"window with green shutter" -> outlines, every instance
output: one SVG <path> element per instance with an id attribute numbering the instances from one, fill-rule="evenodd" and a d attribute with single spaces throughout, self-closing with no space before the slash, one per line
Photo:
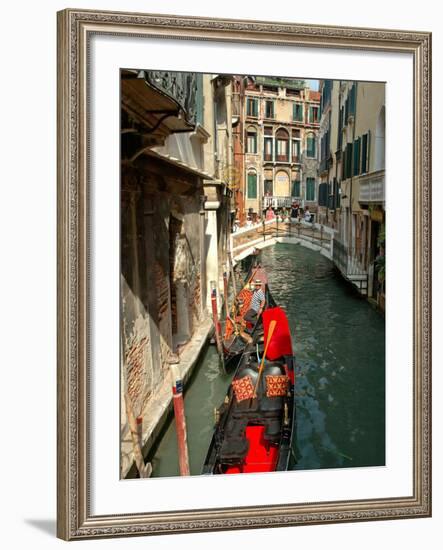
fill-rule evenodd
<path id="1" fill-rule="evenodd" d="M 248 98 L 247 101 L 247 115 L 257 117 L 258 115 L 258 100 L 255 98 Z"/>
<path id="2" fill-rule="evenodd" d="M 202 73 L 196 73 L 196 83 L 197 87 L 196 96 L 196 122 L 203 126 L 203 105 L 204 101 L 203 94 L 203 77 Z"/>
<path id="3" fill-rule="evenodd" d="M 265 103 L 265 117 L 268 118 L 274 118 L 274 102 L 271 100 L 266 100 Z"/>
<path id="4" fill-rule="evenodd" d="M 367 171 L 367 163 L 368 143 L 368 134 L 364 134 L 362 137 L 362 141 L 361 162 L 361 173 L 366 173 Z"/>
<path id="5" fill-rule="evenodd" d="M 352 143 L 348 143 L 346 146 L 346 160 L 345 175 L 345 179 L 350 178 L 352 175 L 352 167 L 353 151 L 353 147 Z"/>
<path id="6" fill-rule="evenodd" d="M 291 196 L 295 198 L 301 197 L 300 196 L 300 181 L 298 180 L 294 180 L 292 181 L 292 185 Z"/>
<path id="7" fill-rule="evenodd" d="M 309 108 L 308 115 L 308 119 L 309 123 L 317 123 L 319 120 L 319 107 L 317 106 L 310 106 Z"/>
<path id="8" fill-rule="evenodd" d="M 355 176 L 360 174 L 360 164 L 361 138 L 357 138 L 354 143 L 353 157 L 353 175 Z"/>
<path id="9" fill-rule="evenodd" d="M 248 179 L 247 194 L 249 199 L 256 199 L 257 197 L 257 174 L 255 173 L 249 173 L 248 175 Z"/>
<path id="10" fill-rule="evenodd" d="M 309 201 L 314 201 L 315 199 L 315 178 L 308 177 L 306 180 L 306 200 Z"/>
<path id="11" fill-rule="evenodd" d="M 300 153 L 300 140 L 292 140 L 292 162 L 301 162 Z"/>
<path id="12" fill-rule="evenodd" d="M 293 106 L 293 120 L 296 121 L 302 122 L 303 120 L 303 104 L 299 103 L 294 103 Z"/>
<path id="13" fill-rule="evenodd" d="M 353 84 L 349 92 L 349 110 L 348 114 L 351 115 L 355 115 L 356 99 L 356 84 Z"/>
<path id="14" fill-rule="evenodd" d="M 315 158 L 316 156 L 316 143 L 315 136 L 311 135 L 308 135 L 306 145 L 306 152 L 307 156 L 311 158 Z"/>

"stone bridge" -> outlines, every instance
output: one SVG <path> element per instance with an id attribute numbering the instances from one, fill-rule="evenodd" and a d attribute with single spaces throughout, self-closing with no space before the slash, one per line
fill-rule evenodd
<path id="1" fill-rule="evenodd" d="M 294 222 L 273 220 L 241 228 L 231 234 L 231 249 L 234 262 L 237 262 L 251 254 L 254 248 L 261 249 L 265 247 L 270 246 L 278 242 L 292 244 L 298 244 L 319 252 L 331 260 L 333 259 L 333 252 L 334 230 L 321 224 L 309 223 L 302 221 Z"/>

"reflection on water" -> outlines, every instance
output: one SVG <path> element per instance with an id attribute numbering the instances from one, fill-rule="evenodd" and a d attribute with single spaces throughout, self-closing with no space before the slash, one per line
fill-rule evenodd
<path id="1" fill-rule="evenodd" d="M 297 428 L 294 444 L 295 469 L 308 469 L 383 465 L 385 460 L 385 330 L 383 318 L 364 301 L 354 294 L 335 272 L 331 262 L 317 253 L 299 246 L 281 244 L 262 250 L 261 261 L 268 273 L 270 289 L 277 303 L 286 309 L 292 331 L 296 356 Z M 210 345 L 204 354 L 185 395 L 191 474 L 199 474 L 212 436 L 214 409 L 223 399 L 231 377 L 220 374 L 216 349 Z M 177 452 L 174 423 L 170 422 L 152 460 L 155 476 L 178 475 Z"/>

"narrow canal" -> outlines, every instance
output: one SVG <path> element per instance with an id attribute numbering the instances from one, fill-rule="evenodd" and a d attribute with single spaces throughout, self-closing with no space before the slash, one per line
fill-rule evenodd
<path id="1" fill-rule="evenodd" d="M 268 274 L 270 289 L 277 303 L 285 308 L 291 326 L 297 363 L 296 380 L 297 406 L 297 430 L 294 442 L 294 469 L 307 469 L 372 466 L 385 465 L 385 332 L 384 319 L 346 285 L 335 271 L 331 262 L 318 253 L 299 246 L 279 244 L 262 250 L 260 259 Z M 231 376 L 221 374 L 215 347 L 208 346 L 192 378 L 185 395 L 191 474 L 200 474 L 212 433 L 214 421 L 214 408 L 222 402 Z M 178 476 L 177 449 L 174 421 L 167 426 L 152 458 L 153 476 Z"/>

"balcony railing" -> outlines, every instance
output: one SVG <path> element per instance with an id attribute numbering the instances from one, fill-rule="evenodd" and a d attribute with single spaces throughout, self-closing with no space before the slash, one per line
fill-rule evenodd
<path id="1" fill-rule="evenodd" d="M 278 155 L 278 153 L 275 157 L 276 161 L 279 162 L 289 162 L 289 156 L 288 154 L 282 155 Z"/>
<path id="2" fill-rule="evenodd" d="M 385 172 L 382 170 L 360 177 L 359 181 L 360 185 L 359 200 L 360 203 L 383 203 L 385 200 Z"/>
<path id="3" fill-rule="evenodd" d="M 270 206 L 273 208 L 282 208 L 284 207 L 289 208 L 294 200 L 296 200 L 291 197 L 283 196 L 263 196 L 263 208 L 266 208 Z"/>
<path id="4" fill-rule="evenodd" d="M 180 72 L 144 71 L 144 76 L 147 82 L 160 91 L 175 100 L 182 108 L 185 111 L 188 122 L 194 124 L 196 120 L 197 98 L 197 82 L 196 73 Z"/>

